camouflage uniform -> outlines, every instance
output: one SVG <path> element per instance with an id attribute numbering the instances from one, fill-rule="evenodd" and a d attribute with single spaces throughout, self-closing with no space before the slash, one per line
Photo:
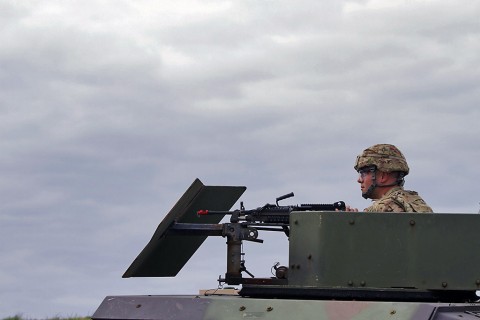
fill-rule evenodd
<path id="1" fill-rule="evenodd" d="M 363 211 L 370 212 L 416 212 L 429 213 L 434 212 L 418 194 L 417 192 L 413 191 L 404 190 L 403 187 L 398 186 L 393 188 L 387 192 L 384 196 L 376 201 L 369 207 Z"/>
<path id="2" fill-rule="evenodd" d="M 426 203 L 415 191 L 403 190 L 404 176 L 408 175 L 409 171 L 408 165 L 404 156 L 398 148 L 390 144 L 377 144 L 366 149 L 358 156 L 354 168 L 358 171 L 365 168 L 372 168 L 373 182 L 367 191 L 361 195 L 365 198 L 371 198 L 373 189 L 377 187 L 376 181 L 376 171 L 389 172 L 398 172 L 399 176 L 396 183 L 393 184 L 391 189 L 384 194 L 381 198 L 377 200 L 369 207 L 363 210 L 369 212 L 434 212 Z"/>

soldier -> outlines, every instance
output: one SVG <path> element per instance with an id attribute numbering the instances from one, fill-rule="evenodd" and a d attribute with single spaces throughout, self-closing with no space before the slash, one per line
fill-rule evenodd
<path id="1" fill-rule="evenodd" d="M 357 158 L 354 168 L 359 174 L 357 182 L 361 184 L 362 195 L 365 199 L 369 198 L 376 201 L 363 211 L 369 212 L 417 212 L 428 213 L 433 211 L 419 195 L 414 191 L 404 190 L 403 186 L 404 182 L 404 178 L 409 172 L 409 168 L 405 158 L 398 148 L 389 144 L 378 144 L 365 149 Z M 346 211 L 358 211 L 358 209 L 347 206 Z"/>

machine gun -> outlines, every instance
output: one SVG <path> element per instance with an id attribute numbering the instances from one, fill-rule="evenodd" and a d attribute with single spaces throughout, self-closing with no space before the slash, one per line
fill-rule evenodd
<path id="1" fill-rule="evenodd" d="M 290 213 L 296 211 L 345 211 L 345 203 L 342 201 L 338 201 L 331 204 L 307 204 L 280 206 L 279 201 L 293 197 L 294 193 L 292 192 L 276 198 L 276 204 L 270 204 L 268 203 L 261 207 L 255 209 L 245 210 L 243 202 L 240 202 L 240 209 L 232 211 L 223 211 L 201 210 L 196 211 L 198 216 L 217 215 L 225 216 L 226 215 L 231 215 L 230 223 L 240 223 L 251 226 L 255 226 L 255 230 L 280 231 L 284 231 L 287 237 L 289 236 L 289 225 Z M 254 239 L 243 239 L 252 241 Z"/>
<path id="2" fill-rule="evenodd" d="M 201 210 L 197 211 L 198 216 L 209 215 L 231 215 L 230 223 L 234 223 L 244 221 L 250 224 L 256 224 L 288 225 L 290 213 L 294 211 L 345 211 L 345 204 L 342 200 L 331 204 L 305 204 L 295 205 L 279 206 L 278 201 L 290 198 L 294 196 L 293 191 L 276 199 L 276 204 L 270 204 L 268 203 L 261 207 L 255 209 L 247 210 L 246 211 L 242 201 L 240 204 L 240 209 L 232 211 L 219 211 Z"/>

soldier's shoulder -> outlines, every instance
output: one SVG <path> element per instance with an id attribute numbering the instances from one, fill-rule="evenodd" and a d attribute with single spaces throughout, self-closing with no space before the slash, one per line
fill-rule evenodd
<path id="1" fill-rule="evenodd" d="M 365 210 L 371 212 L 433 212 L 432 210 L 426 203 L 418 194 L 417 191 L 405 190 L 401 187 L 396 187 L 386 194 L 385 196 L 378 200 Z"/>
<path id="2" fill-rule="evenodd" d="M 392 198 L 399 197 L 418 196 L 418 192 L 410 190 L 406 190 L 402 188 L 396 188 L 390 193 L 390 197 Z"/>
<path id="3" fill-rule="evenodd" d="M 390 196 L 380 199 L 370 206 L 367 211 L 374 212 L 404 212 L 405 210 L 402 205 L 399 201 L 397 201 L 395 197 Z"/>
<path id="4" fill-rule="evenodd" d="M 416 191 L 406 190 L 397 190 L 394 195 L 395 201 L 399 203 L 404 207 L 406 212 L 434 212 L 423 199 Z"/>

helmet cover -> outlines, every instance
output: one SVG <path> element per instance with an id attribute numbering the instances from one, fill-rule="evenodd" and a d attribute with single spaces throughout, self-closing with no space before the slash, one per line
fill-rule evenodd
<path id="1" fill-rule="evenodd" d="M 375 166 L 379 170 L 385 172 L 403 172 L 405 176 L 409 173 L 409 169 L 408 165 L 404 156 L 398 148 L 393 145 L 389 144 L 376 144 L 366 149 L 359 155 L 357 157 L 354 167 L 356 171 L 362 168 L 366 167 Z"/>

